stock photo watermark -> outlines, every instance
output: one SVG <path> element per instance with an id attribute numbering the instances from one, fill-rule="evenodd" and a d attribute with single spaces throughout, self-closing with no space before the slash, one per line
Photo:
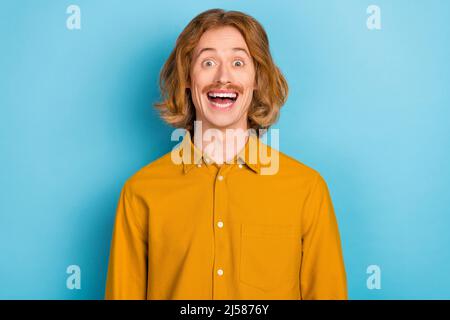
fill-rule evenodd
<path id="1" fill-rule="evenodd" d="M 79 6 L 75 5 L 71 4 L 73 5 L 68 6 L 66 10 L 66 14 L 70 14 L 69 15 L 66 20 L 66 26 L 68 30 L 80 30 L 81 28 L 81 10 Z"/>
<path id="2" fill-rule="evenodd" d="M 367 278 L 366 285 L 369 290 L 380 290 L 381 288 L 381 268 L 377 265 L 369 265 L 366 270 L 366 273 L 370 276 Z"/>
<path id="3" fill-rule="evenodd" d="M 375 5 L 369 5 L 366 10 L 366 13 L 371 15 L 367 17 L 366 24 L 366 25 L 369 30 L 380 30 L 381 28 L 381 10 L 379 6 Z"/>
<path id="4" fill-rule="evenodd" d="M 66 270 L 66 273 L 70 275 L 66 278 L 66 288 L 70 290 L 80 290 L 81 288 L 81 268 L 77 265 L 69 265 Z"/>

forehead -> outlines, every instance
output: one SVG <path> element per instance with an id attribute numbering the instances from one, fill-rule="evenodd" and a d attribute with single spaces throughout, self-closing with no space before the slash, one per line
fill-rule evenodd
<path id="1" fill-rule="evenodd" d="M 244 38 L 238 29 L 234 27 L 230 26 L 226 26 L 207 30 L 202 35 L 194 51 L 195 56 L 205 48 L 212 48 L 218 51 L 232 51 L 233 48 L 244 48 L 248 53 L 248 48 Z"/>

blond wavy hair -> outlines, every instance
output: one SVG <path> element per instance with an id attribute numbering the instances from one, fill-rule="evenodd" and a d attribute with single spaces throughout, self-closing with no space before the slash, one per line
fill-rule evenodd
<path id="1" fill-rule="evenodd" d="M 248 113 L 248 128 L 255 129 L 259 136 L 259 129 L 267 129 L 278 120 L 281 106 L 287 101 L 288 85 L 286 80 L 279 69 L 275 64 L 271 56 L 267 34 L 261 24 L 254 18 L 244 13 L 237 11 L 227 11 L 220 9 L 211 9 L 201 13 L 189 22 L 177 39 L 175 47 L 161 70 L 159 82 L 162 97 L 162 101 L 154 104 L 155 108 L 159 111 L 161 118 L 170 125 L 177 128 L 186 128 L 193 136 L 193 131 L 195 116 L 195 107 L 192 100 L 190 89 L 185 87 L 190 80 L 190 70 L 193 51 L 197 45 L 203 33 L 209 29 L 226 26 L 232 26 L 239 30 L 246 42 L 253 60 L 255 68 L 257 89 L 253 93 L 253 98 Z"/>

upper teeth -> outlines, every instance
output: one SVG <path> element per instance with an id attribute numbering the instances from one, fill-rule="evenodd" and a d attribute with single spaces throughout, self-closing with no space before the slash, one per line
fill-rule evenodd
<path id="1" fill-rule="evenodd" d="M 221 93 L 215 92 L 211 92 L 207 94 L 212 97 L 223 97 L 236 98 L 237 96 L 237 94 L 235 93 Z"/>

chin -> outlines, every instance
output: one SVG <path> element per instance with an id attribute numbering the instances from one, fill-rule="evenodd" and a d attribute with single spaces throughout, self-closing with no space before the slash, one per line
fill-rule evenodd
<path id="1" fill-rule="evenodd" d="M 223 119 L 222 121 L 218 121 L 216 118 L 215 121 L 207 121 L 210 123 L 211 127 L 221 129 L 225 129 L 231 127 L 235 122 L 235 121 L 228 119 Z"/>

